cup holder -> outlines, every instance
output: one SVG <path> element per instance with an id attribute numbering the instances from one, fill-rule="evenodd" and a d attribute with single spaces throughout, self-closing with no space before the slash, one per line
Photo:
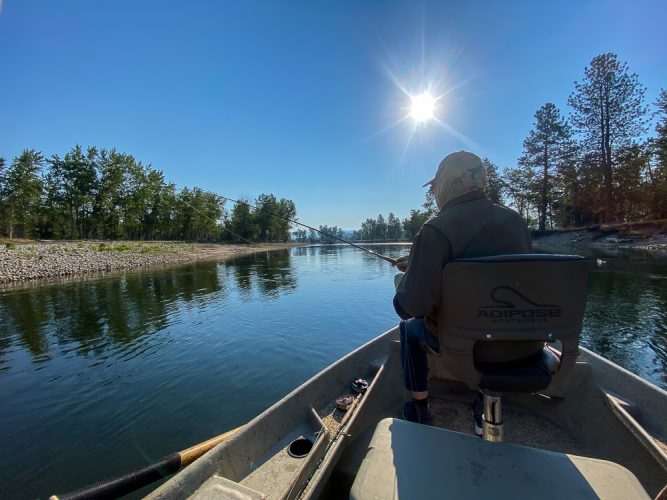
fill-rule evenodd
<path id="1" fill-rule="evenodd" d="M 306 456 L 311 450 L 313 446 L 314 442 L 309 438 L 302 438 L 304 437 L 293 440 L 289 445 L 287 450 L 290 456 L 297 458 L 302 458 Z"/>

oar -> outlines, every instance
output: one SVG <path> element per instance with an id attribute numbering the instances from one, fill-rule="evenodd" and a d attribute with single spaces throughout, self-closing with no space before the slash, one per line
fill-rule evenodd
<path id="1" fill-rule="evenodd" d="M 181 468 L 190 464 L 214 447 L 241 429 L 241 426 L 182 451 L 170 454 L 152 464 L 129 473 L 88 486 L 67 494 L 50 496 L 49 500 L 70 500 L 116 498 L 130 493 L 176 472 Z"/>

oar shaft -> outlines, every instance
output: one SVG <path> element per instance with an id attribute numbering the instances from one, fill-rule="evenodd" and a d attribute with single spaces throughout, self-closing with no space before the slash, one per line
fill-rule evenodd
<path id="1" fill-rule="evenodd" d="M 180 452 L 173 453 L 164 457 L 155 463 L 134 471 L 80 489 L 64 495 L 52 495 L 49 500 L 76 500 L 116 498 L 128 494 L 174 473 L 193 462 L 218 444 L 224 441 L 238 431 L 242 427 L 238 427 Z"/>

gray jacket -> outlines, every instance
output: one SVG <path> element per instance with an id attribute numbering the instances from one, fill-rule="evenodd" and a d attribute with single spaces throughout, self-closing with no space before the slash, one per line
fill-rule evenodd
<path id="1" fill-rule="evenodd" d="M 519 214 L 512 210 L 489 201 L 481 191 L 475 190 L 459 196 L 449 201 L 437 215 L 426 222 L 417 235 L 410 253 L 407 270 L 400 282 L 393 301 L 398 314 L 403 318 L 412 317 L 425 317 L 428 330 L 437 336 L 437 314 L 440 303 L 442 268 L 453 259 L 506 254 L 529 253 L 531 249 L 531 240 L 527 226 Z"/>

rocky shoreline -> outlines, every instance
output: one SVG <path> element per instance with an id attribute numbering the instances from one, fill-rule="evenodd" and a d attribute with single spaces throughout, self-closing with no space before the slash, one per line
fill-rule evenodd
<path id="1" fill-rule="evenodd" d="M 246 245 L 224 244 L 198 244 L 167 242 L 48 242 L 44 241 L 33 243 L 20 243 L 8 242 L 0 244 L 0 285 L 46 279 L 61 278 L 115 271 L 185 264 L 203 260 L 223 260 L 262 251 L 289 248 L 294 244 L 266 244 Z"/>
<path id="2" fill-rule="evenodd" d="M 609 225 L 598 225 L 582 228 L 548 231 L 541 233 L 533 232 L 533 241 L 536 245 L 553 246 L 567 246 L 597 248 L 615 248 L 638 249 L 657 251 L 667 251 L 667 221 L 654 221 L 650 222 L 629 223 Z"/>

